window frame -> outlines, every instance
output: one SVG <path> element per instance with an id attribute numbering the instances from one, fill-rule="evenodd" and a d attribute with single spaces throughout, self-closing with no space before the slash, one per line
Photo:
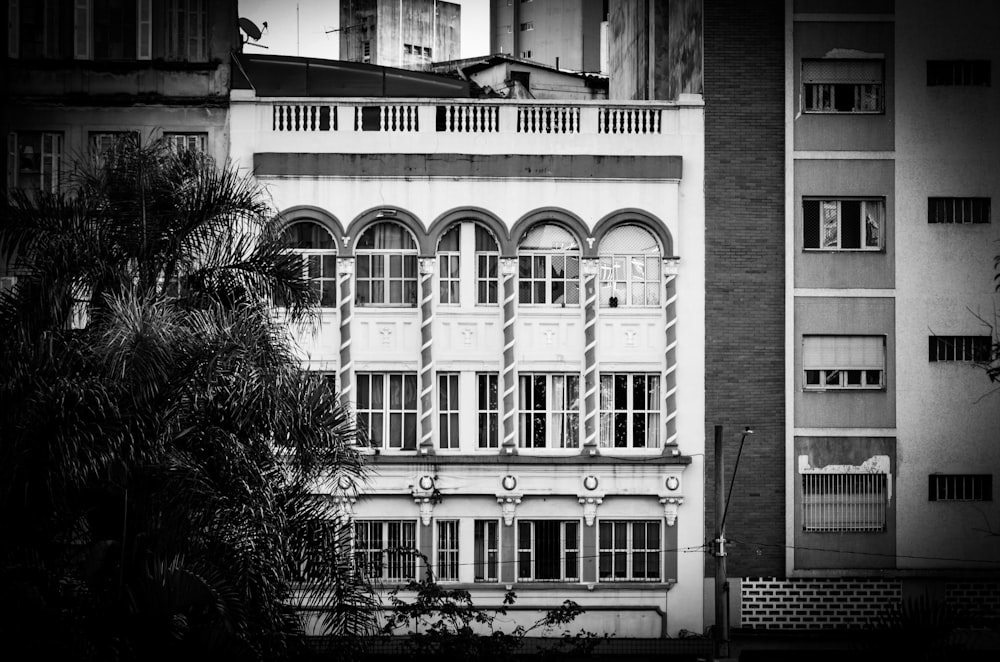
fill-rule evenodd
<path id="1" fill-rule="evenodd" d="M 991 223 L 991 197 L 983 197 L 968 196 L 960 197 L 935 196 L 928 198 L 928 224 L 945 225 L 979 225 Z"/>
<path id="2" fill-rule="evenodd" d="M 849 58 L 832 59 L 822 58 L 803 58 L 800 65 L 801 85 L 802 114 L 862 115 L 884 115 L 886 111 L 886 68 L 884 59 L 861 58 L 857 59 Z M 807 66 L 820 63 L 826 65 L 867 63 L 880 65 L 880 80 L 852 81 L 838 80 L 838 74 L 827 75 L 827 80 L 806 80 L 813 77 L 807 73 Z M 847 87 L 853 88 L 850 91 L 854 104 L 850 110 L 838 109 L 837 92 L 847 92 Z M 875 108 L 866 108 L 864 102 L 866 93 L 875 99 Z M 839 74 L 842 79 L 845 74 Z"/>
<path id="3" fill-rule="evenodd" d="M 358 307 L 387 308 L 417 308 L 419 295 L 418 245 L 409 229 L 403 225 L 392 221 L 380 221 L 367 227 L 355 243 L 355 302 Z M 406 248 L 359 248 L 360 243 L 367 233 L 373 231 L 382 223 L 398 227 L 412 245 Z M 399 301 L 393 301 L 393 283 L 399 283 Z M 377 285 L 381 296 L 380 302 L 373 300 Z M 362 292 L 364 283 L 368 285 L 367 292 L 368 300 L 363 298 Z M 393 276 L 394 265 L 398 261 L 399 275 Z M 376 262 L 380 265 L 380 269 L 375 269 Z M 376 275 L 376 271 L 381 271 L 381 275 Z"/>
<path id="4" fill-rule="evenodd" d="M 598 521 L 598 533 L 597 537 L 598 557 L 597 571 L 599 582 L 662 582 L 664 577 L 663 563 L 664 559 L 663 548 L 663 528 L 661 520 L 639 520 L 603 519 Z M 655 554 L 655 563 L 656 577 L 636 576 L 636 558 L 640 553 L 645 561 L 644 568 L 649 569 L 648 557 Z M 641 525 L 646 546 L 642 547 L 636 546 L 637 530 Z M 625 529 L 624 547 L 620 547 L 616 533 L 619 526 Z M 624 574 L 617 575 L 616 561 L 620 558 L 624 561 Z M 649 529 L 655 527 L 656 542 L 654 547 L 649 546 L 650 537 Z M 610 541 L 605 540 L 606 529 L 610 531 Z M 606 564 L 609 568 L 609 574 L 605 574 Z"/>
<path id="5" fill-rule="evenodd" d="M 419 401 L 417 387 L 417 372 L 391 371 L 380 372 L 358 371 L 355 376 L 357 404 L 356 413 L 359 426 L 369 434 L 369 447 L 385 451 L 415 451 L 418 445 L 417 419 L 419 411 Z M 399 385 L 401 396 L 399 408 L 394 409 L 392 405 L 391 389 L 396 378 L 400 381 Z M 381 404 L 376 407 L 374 386 L 377 380 L 381 381 Z M 394 438 L 393 420 L 399 420 L 398 431 Z M 379 421 L 378 432 L 372 422 L 377 416 Z M 412 399 L 408 400 L 406 394 L 412 394 Z"/>
<path id="6" fill-rule="evenodd" d="M 438 380 L 438 448 L 442 450 L 458 450 L 460 446 L 460 415 L 461 407 L 460 372 L 454 372 L 438 371 L 437 376 Z"/>
<path id="7" fill-rule="evenodd" d="M 353 519 L 352 555 L 360 572 L 371 578 L 400 582 L 416 578 L 417 568 L 417 521 L 406 519 L 383 520 L 379 519 Z M 372 546 L 371 541 L 363 548 L 360 543 L 375 538 L 371 534 L 378 527 L 377 546 Z M 394 527 L 398 527 L 397 538 L 400 545 L 391 547 Z M 371 569 L 378 567 L 378 574 L 373 573 Z M 360 530 L 367 530 L 367 535 L 361 535 Z M 408 541 L 411 545 L 405 546 Z M 395 567 L 398 571 L 392 572 Z"/>
<path id="8" fill-rule="evenodd" d="M 663 276 L 663 248 L 650 230 L 636 223 L 621 223 L 608 231 L 601 239 L 601 244 L 598 248 L 598 269 L 599 305 L 603 308 L 659 308 L 662 302 Z M 621 240 L 622 233 L 631 232 L 643 232 L 656 246 L 655 254 L 649 251 L 626 251 L 621 242 L 631 243 L 638 240 L 632 239 Z M 642 302 L 636 302 L 635 289 L 637 285 L 641 288 Z M 641 277 L 636 277 L 637 270 L 635 266 L 637 261 L 641 262 Z"/>
<path id="9" fill-rule="evenodd" d="M 322 310 L 336 310 L 339 298 L 337 271 L 338 252 L 333 233 L 323 224 L 315 220 L 307 218 L 300 218 L 288 224 L 282 232 L 282 237 L 296 225 L 307 225 L 312 226 L 329 235 L 331 244 L 335 247 L 330 249 L 318 248 L 305 248 L 287 247 L 285 250 L 301 257 L 302 262 L 302 275 L 310 282 L 310 293 L 318 293 L 315 299 L 316 305 Z M 332 301 L 324 302 L 324 295 L 327 291 L 332 294 Z M 318 265 L 317 275 L 313 275 L 312 265 Z M 331 274 L 327 276 L 326 267 L 330 261 Z"/>
<path id="10" fill-rule="evenodd" d="M 456 223 L 443 234 L 438 244 L 436 256 L 437 257 L 439 305 L 456 306 L 461 305 L 461 267 L 462 263 L 461 256 L 461 241 L 462 223 Z M 456 235 L 457 241 L 457 248 L 441 249 L 446 239 L 453 231 Z"/>
<path id="11" fill-rule="evenodd" d="M 577 237 L 568 229 L 554 222 L 549 221 L 539 223 L 527 230 L 517 248 L 518 305 L 532 307 L 576 307 L 581 305 L 581 271 L 582 251 Z M 558 247 L 525 248 L 524 244 L 535 231 L 542 232 L 549 225 L 568 236 L 570 242 L 566 246 Z M 562 259 L 562 276 L 554 273 L 556 259 Z M 561 294 L 557 294 L 557 289 L 560 285 L 562 289 Z"/>
<path id="12" fill-rule="evenodd" d="M 434 574 L 437 582 L 457 582 L 459 578 L 460 521 L 456 519 L 440 519 L 435 521 L 435 559 Z"/>
<path id="13" fill-rule="evenodd" d="M 801 499 L 801 531 L 809 533 L 880 533 L 888 530 L 890 474 L 866 472 L 823 472 L 800 473 Z M 845 524 L 840 521 L 852 517 L 856 522 Z M 825 503 L 822 497 L 832 493 L 836 496 L 827 496 Z M 845 488 L 841 493 L 836 490 Z M 867 482 L 875 485 L 863 485 Z M 835 494 L 843 494 L 839 498 Z"/>
<path id="14" fill-rule="evenodd" d="M 935 502 L 993 502 L 993 474 L 944 474 L 936 473 L 928 475 L 928 501 Z"/>
<path id="15" fill-rule="evenodd" d="M 474 519 L 474 582 L 479 583 L 499 583 L 500 576 L 499 571 L 501 543 L 501 528 L 497 519 Z"/>
<path id="16" fill-rule="evenodd" d="M 661 448 L 662 428 L 662 394 L 659 373 L 601 372 L 598 379 L 599 407 L 599 447 L 618 450 L 632 449 L 649 450 Z M 636 379 L 644 379 L 645 407 L 639 409 L 635 405 Z M 627 379 L 624 408 L 617 408 L 617 387 L 615 383 L 620 378 Z M 616 416 L 625 416 L 626 432 L 624 443 L 619 445 L 618 430 Z M 636 442 L 637 422 L 641 415 L 644 428 L 647 432 L 641 445 Z M 611 379 L 611 399 L 606 398 L 605 382 Z M 656 432 L 652 445 L 645 443 L 651 429 Z M 655 388 L 651 388 L 651 383 L 655 383 Z"/>
<path id="17" fill-rule="evenodd" d="M 164 131 L 162 135 L 173 150 L 178 151 L 186 150 L 201 154 L 207 154 L 208 148 L 208 132 Z"/>
<path id="18" fill-rule="evenodd" d="M 8 132 L 7 181 L 8 192 L 16 188 L 34 191 L 45 191 L 51 193 L 59 193 L 63 159 L 63 150 L 64 136 L 62 131 L 21 130 Z M 37 137 L 38 153 L 38 169 L 26 169 L 21 167 L 22 151 L 27 135 L 32 137 L 31 145 L 33 153 Z M 38 186 L 25 187 L 23 177 L 37 175 Z"/>
<path id="19" fill-rule="evenodd" d="M 518 582 L 579 582 L 581 578 L 580 562 L 581 558 L 581 526 L 579 520 L 571 520 L 525 519 L 516 521 L 515 534 L 516 573 Z M 546 557 L 543 561 L 548 571 L 558 563 L 558 577 L 540 577 L 539 550 L 552 554 L 552 549 L 540 550 L 538 531 L 539 525 L 550 528 L 553 524 L 558 525 L 559 541 L 555 559 Z M 524 527 L 528 527 L 530 532 L 527 538 L 528 547 L 525 547 Z M 572 528 L 574 541 L 570 545 L 569 532 Z"/>
<path id="20" fill-rule="evenodd" d="M 993 338 L 988 335 L 928 335 L 929 354 L 928 358 L 930 363 L 975 363 L 988 361 L 993 349 Z"/>
<path id="21" fill-rule="evenodd" d="M 523 372 L 518 375 L 518 446 L 523 449 L 544 450 L 564 450 L 580 448 L 582 430 L 580 424 L 582 417 L 581 376 L 576 372 L 559 373 Z M 562 380 L 561 391 L 563 395 L 562 400 L 557 406 L 553 406 L 551 394 L 557 392 L 557 380 Z M 539 424 L 543 429 L 544 445 L 528 444 L 528 440 L 535 440 L 538 435 L 537 428 Z M 541 407 L 536 401 L 539 395 L 538 386 L 540 382 L 542 386 L 542 391 L 545 401 Z M 574 396 L 576 400 L 575 410 L 570 401 Z M 532 388 L 526 388 L 526 381 Z M 571 435 L 575 429 L 575 438 Z M 562 431 L 556 432 L 558 426 Z"/>
<path id="22" fill-rule="evenodd" d="M 210 42 L 209 13 L 210 2 L 206 0 L 167 0 L 164 10 L 164 58 L 169 61 L 202 62 L 209 61 Z"/>
<path id="23" fill-rule="evenodd" d="M 803 334 L 801 343 L 802 353 L 802 390 L 806 392 L 827 392 L 884 391 L 887 387 L 887 370 L 888 352 L 886 336 L 875 334 L 864 335 L 810 334 Z M 823 342 L 819 339 L 826 339 L 830 342 L 837 338 L 881 339 L 881 366 L 869 365 L 833 365 L 807 364 L 810 351 L 806 346 L 808 341 L 815 339 L 816 343 Z M 855 348 L 855 352 L 865 352 L 863 348 L 859 349 Z M 858 371 L 861 375 L 851 375 Z M 820 349 L 813 348 L 814 353 Z M 848 348 L 845 352 L 850 353 Z"/>
<path id="24" fill-rule="evenodd" d="M 887 223 L 887 206 L 885 197 L 840 197 L 802 196 L 802 250 L 806 253 L 878 253 L 885 251 L 885 227 Z M 858 229 L 859 247 L 843 247 L 844 239 L 844 203 L 858 203 Z M 836 246 L 822 245 L 825 241 L 825 205 L 836 204 Z M 868 207 L 872 203 L 879 214 L 878 219 L 877 244 L 873 246 L 868 245 L 867 220 L 869 216 Z M 816 236 L 819 246 L 808 246 L 809 229 L 807 225 L 810 221 L 807 205 L 816 204 Z"/>
<path id="25" fill-rule="evenodd" d="M 484 226 L 478 223 L 474 223 L 474 254 L 476 269 L 476 306 L 497 306 L 500 302 L 500 254 L 499 245 L 495 236 Z M 487 235 L 493 243 L 493 250 L 480 250 L 478 240 L 481 234 Z"/>
<path id="26" fill-rule="evenodd" d="M 477 449 L 499 449 L 501 432 L 499 427 L 500 411 L 499 374 L 495 372 L 477 372 L 476 376 L 477 384 L 477 414 L 478 426 Z"/>

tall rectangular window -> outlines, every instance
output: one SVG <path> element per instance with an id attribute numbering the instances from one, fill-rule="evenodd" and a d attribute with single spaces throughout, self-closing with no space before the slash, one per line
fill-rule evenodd
<path id="1" fill-rule="evenodd" d="M 991 86 L 991 60 L 927 60 L 927 86 Z"/>
<path id="2" fill-rule="evenodd" d="M 804 111 L 808 113 L 883 113 L 885 108 L 884 73 L 884 60 L 846 59 L 817 59 L 802 61 L 802 74 Z"/>
<path id="3" fill-rule="evenodd" d="M 357 373 L 357 409 L 358 423 L 368 435 L 371 446 L 375 448 L 390 449 L 415 450 L 417 435 L 417 386 L 415 373 Z"/>
<path id="4" fill-rule="evenodd" d="M 629 448 L 658 448 L 660 444 L 660 379 L 658 375 L 620 373 L 616 374 L 601 374 L 600 379 L 600 443 L 602 447 Z"/>
<path id="5" fill-rule="evenodd" d="M 823 532 L 876 532 L 885 530 L 886 524 L 888 474 L 881 473 L 823 473 L 802 474 L 802 526 L 804 531 Z"/>
<path id="6" fill-rule="evenodd" d="M 461 240 L 461 224 L 455 224 L 451 229 L 445 232 L 438 244 L 437 251 L 438 265 L 439 299 L 441 304 L 460 304 L 461 262 L 460 258 Z"/>
<path id="7" fill-rule="evenodd" d="M 989 359 L 992 347 L 992 338 L 988 336 L 944 336 L 934 335 L 929 337 L 929 362 L 983 362 Z"/>
<path id="8" fill-rule="evenodd" d="M 207 35 L 208 29 L 207 0 L 168 0 L 166 14 L 166 59 L 193 62 L 203 62 L 208 60 L 208 50 Z"/>
<path id="9" fill-rule="evenodd" d="M 58 0 L 8 0 L 8 55 L 13 58 L 35 59 L 40 58 L 57 58 L 62 57 L 61 26 L 72 18 L 65 13 L 63 3 Z"/>
<path id="10" fill-rule="evenodd" d="M 519 379 L 519 446 L 526 448 L 575 448 L 579 446 L 579 425 L 580 411 L 579 376 L 572 374 L 520 374 Z"/>
<path id="11" fill-rule="evenodd" d="M 497 448 L 499 444 L 499 398 L 498 377 L 497 373 L 477 373 L 478 448 Z"/>
<path id="12" fill-rule="evenodd" d="M 438 428 L 439 442 L 439 447 L 443 449 L 459 449 L 459 373 L 438 373 L 438 406 L 439 424 Z"/>
<path id="13" fill-rule="evenodd" d="M 883 389 L 885 385 L 885 336 L 812 335 L 803 336 L 802 359 L 804 374 L 804 389 L 811 390 Z"/>
<path id="14" fill-rule="evenodd" d="M 357 568 L 369 577 L 383 580 L 402 581 L 414 578 L 416 574 L 416 521 L 379 521 L 357 520 L 355 524 L 354 539 L 355 561 Z"/>
<path id="15" fill-rule="evenodd" d="M 499 558 L 499 526 L 497 520 L 474 520 L 474 562 L 475 566 L 474 577 L 476 582 L 496 582 L 499 576 L 498 572 Z"/>
<path id="16" fill-rule="evenodd" d="M 803 243 L 805 250 L 876 251 L 882 249 L 885 208 L 885 199 L 859 200 L 837 199 L 804 199 L 803 204 Z"/>
<path id="17" fill-rule="evenodd" d="M 437 536 L 437 553 L 436 578 L 440 581 L 457 581 L 459 577 L 459 522 L 455 520 L 440 520 L 436 522 Z"/>
<path id="18" fill-rule="evenodd" d="M 579 581 L 579 523 L 575 521 L 531 520 L 520 520 L 517 525 L 517 571 L 519 580 L 534 581 Z"/>
<path id="19" fill-rule="evenodd" d="M 8 189 L 18 188 L 28 190 L 39 190 L 55 193 L 59 190 L 63 143 L 63 133 L 35 131 L 21 131 L 8 134 L 8 162 L 7 167 Z"/>
<path id="20" fill-rule="evenodd" d="M 930 474 L 929 479 L 929 501 L 992 501 L 992 474 Z"/>
<path id="21" fill-rule="evenodd" d="M 121 143 L 129 142 L 137 145 L 140 137 L 136 131 L 102 131 L 100 132 L 93 132 L 89 133 L 90 152 L 93 157 L 101 157 L 109 150 L 113 149 Z"/>
<path id="22" fill-rule="evenodd" d="M 137 60 L 138 33 L 137 28 L 137 0 L 92 0 L 93 4 L 92 26 L 93 32 L 93 59 L 98 60 Z"/>
<path id="23" fill-rule="evenodd" d="M 661 541 L 660 536 L 661 527 L 658 521 L 602 521 L 599 525 L 599 579 L 610 581 L 655 581 L 661 579 L 660 560 Z"/>
<path id="24" fill-rule="evenodd" d="M 498 304 L 499 276 L 499 250 L 495 239 L 486 229 L 477 224 L 475 231 L 475 248 L 477 295 L 477 304 Z"/>
<path id="25" fill-rule="evenodd" d="M 991 209 L 991 197 L 930 197 L 928 201 L 928 222 L 943 224 L 975 224 L 990 223 Z"/>

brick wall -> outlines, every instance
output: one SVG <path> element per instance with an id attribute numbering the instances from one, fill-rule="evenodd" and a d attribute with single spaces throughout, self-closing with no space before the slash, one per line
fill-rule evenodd
<path id="1" fill-rule="evenodd" d="M 784 574 L 784 282 L 784 82 L 783 1 L 704 0 L 704 81 L 706 152 L 706 443 L 706 523 L 709 536 L 714 529 L 713 426 L 725 425 L 726 489 L 735 464 L 741 429 L 749 424 L 756 433 L 747 439 L 730 503 L 726 527 L 731 542 L 728 569 L 730 576 L 775 576 Z M 713 563 L 706 563 L 706 574 L 714 573 Z"/>
<path id="2" fill-rule="evenodd" d="M 743 580 L 741 584 L 741 627 L 749 629 L 788 630 L 815 630 L 854 629 L 869 626 L 889 605 L 901 602 L 902 588 L 899 580 L 803 579 L 788 580 L 757 578 Z"/>

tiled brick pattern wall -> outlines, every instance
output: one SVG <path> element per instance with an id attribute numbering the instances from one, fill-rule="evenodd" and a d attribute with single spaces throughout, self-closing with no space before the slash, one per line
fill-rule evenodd
<path id="1" fill-rule="evenodd" d="M 977 581 L 946 582 L 944 594 L 946 603 L 974 617 L 985 621 L 984 625 L 1000 625 L 1000 582 Z"/>
<path id="2" fill-rule="evenodd" d="M 741 590 L 741 627 L 751 629 L 788 630 L 815 630 L 848 629 L 865 627 L 890 604 L 901 601 L 901 583 L 897 580 L 793 579 L 775 579 L 758 578 L 743 580 Z"/>
<path id="3" fill-rule="evenodd" d="M 742 429 L 750 425 L 756 432 L 747 439 L 733 489 L 726 524 L 729 545 L 728 569 L 730 576 L 768 576 L 784 574 L 785 515 L 784 348 L 784 3 L 780 0 L 704 0 L 705 193 L 706 197 L 706 531 L 714 531 L 713 427 L 724 425 L 724 454 L 727 482 L 733 471 Z M 706 563 L 706 575 L 711 576 L 715 564 Z"/>

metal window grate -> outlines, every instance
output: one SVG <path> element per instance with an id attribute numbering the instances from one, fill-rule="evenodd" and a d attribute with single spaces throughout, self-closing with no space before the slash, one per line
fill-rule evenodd
<path id="1" fill-rule="evenodd" d="M 975 362 L 988 360 L 992 344 L 990 336 L 929 336 L 929 361 L 933 362 L 952 361 Z"/>
<path id="2" fill-rule="evenodd" d="M 991 198 L 985 197 L 929 197 L 928 202 L 928 223 L 949 224 L 979 224 L 990 223 L 991 207 Z"/>
<path id="3" fill-rule="evenodd" d="M 802 474 L 802 530 L 818 532 L 839 531 L 873 532 L 886 530 L 887 474 L 875 473 L 824 473 Z"/>
<path id="4" fill-rule="evenodd" d="M 927 86 L 991 86 L 991 64 L 989 60 L 927 60 Z"/>
<path id="5" fill-rule="evenodd" d="M 929 478 L 929 501 L 992 501 L 992 474 L 962 474 L 958 475 L 938 474 L 931 474 Z"/>

